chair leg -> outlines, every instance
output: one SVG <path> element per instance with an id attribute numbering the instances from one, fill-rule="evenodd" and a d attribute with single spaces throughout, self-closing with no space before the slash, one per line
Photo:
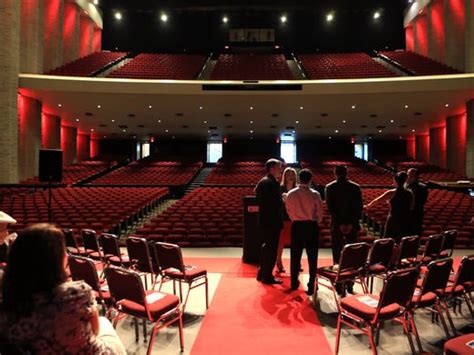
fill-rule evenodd
<path id="1" fill-rule="evenodd" d="M 180 342 L 181 352 L 185 351 L 184 350 L 184 342 L 183 329 L 182 312 L 179 310 L 178 309 L 179 315 L 179 334 Z"/>
<path id="2" fill-rule="evenodd" d="M 156 322 L 153 327 L 150 337 L 149 345 L 148 346 L 147 355 L 151 355 L 152 353 L 153 344 L 154 342 L 157 329 L 159 327 L 159 323 L 157 322 Z"/>
<path id="3" fill-rule="evenodd" d="M 449 308 L 444 300 L 443 299 L 444 306 L 448 320 L 449 323 L 451 327 L 453 334 L 454 337 L 458 336 L 457 335 L 456 329 L 454 325 L 453 321 L 450 314 Z"/>
<path id="4" fill-rule="evenodd" d="M 422 346 L 421 340 L 417 329 L 414 317 L 415 315 L 416 314 L 412 313 L 409 315 L 409 319 L 411 327 L 411 328 L 415 336 L 416 341 L 418 346 L 419 352 L 422 353 L 424 352 Z"/>
<path id="5" fill-rule="evenodd" d="M 144 342 L 146 342 L 147 338 L 147 332 L 146 323 L 146 319 L 143 319 L 142 327 L 143 327 Z"/>
<path id="6" fill-rule="evenodd" d="M 206 302 L 206 309 L 208 309 L 209 305 L 208 287 L 208 279 L 206 275 L 205 280 L 205 286 Z M 471 313 L 472 315 L 472 311 L 471 309 Z"/>
<path id="7" fill-rule="evenodd" d="M 408 339 L 411 351 L 412 351 L 412 354 L 416 354 L 416 350 L 413 343 L 413 339 L 412 339 L 410 330 L 407 323 L 407 317 L 405 314 L 401 319 L 403 325 L 404 331 Z"/>
<path id="8" fill-rule="evenodd" d="M 135 316 L 134 318 L 134 322 L 135 334 L 135 342 L 138 342 L 139 340 L 139 333 L 138 324 L 138 320 Z"/>
<path id="9" fill-rule="evenodd" d="M 374 330 L 369 324 L 367 327 L 367 332 L 369 340 L 370 345 L 372 349 L 372 353 L 373 355 L 377 355 L 377 349 L 376 345 L 374 341 Z"/>
<path id="10" fill-rule="evenodd" d="M 181 280 L 177 281 L 179 282 L 179 296 L 181 303 L 183 299 L 182 296 L 182 282 Z"/>
<path id="11" fill-rule="evenodd" d="M 362 289 L 364 293 L 369 293 L 369 292 L 366 281 L 365 282 L 365 277 L 361 277 L 359 278 L 360 280 Z"/>
<path id="12" fill-rule="evenodd" d="M 450 334 L 447 327 L 442 311 L 441 307 L 438 302 L 435 306 L 436 311 L 439 318 L 441 320 L 442 326 L 445 332 L 446 336 L 447 340 L 448 339 L 450 338 Z"/>
<path id="13" fill-rule="evenodd" d="M 340 339 L 341 327 L 341 313 L 339 313 L 337 323 L 336 336 L 335 353 L 337 355 L 339 350 Z"/>
<path id="14" fill-rule="evenodd" d="M 464 295 L 463 296 L 466 302 L 468 308 L 470 312 L 472 318 L 474 318 L 474 315 L 472 306 L 470 298 L 470 297 L 466 292 L 462 294 Z"/>

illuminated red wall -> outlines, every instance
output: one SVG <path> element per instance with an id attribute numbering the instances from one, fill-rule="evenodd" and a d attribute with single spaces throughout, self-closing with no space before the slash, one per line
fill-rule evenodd
<path id="1" fill-rule="evenodd" d="M 407 138 L 407 153 L 408 157 L 415 158 L 416 158 L 416 143 L 415 136 L 414 136 Z"/>
<path id="2" fill-rule="evenodd" d="M 465 114 L 447 118 L 446 122 L 447 124 L 447 168 L 462 174 L 466 174 L 466 153 L 467 131 L 467 115 Z"/>
<path id="3" fill-rule="evenodd" d="M 76 4 L 67 2 L 64 6 L 63 42 L 64 50 L 64 57 L 67 62 L 73 61 L 79 57 L 80 23 L 79 10 Z"/>
<path id="4" fill-rule="evenodd" d="M 101 51 L 102 37 L 102 31 L 100 28 L 96 27 L 94 27 L 93 38 L 93 52 L 97 52 Z"/>
<path id="5" fill-rule="evenodd" d="M 92 38 L 92 21 L 87 17 L 85 17 L 81 16 L 80 21 L 80 57 L 82 57 L 86 56 L 90 54 L 91 48 L 92 42 L 91 44 Z"/>
<path id="6" fill-rule="evenodd" d="M 88 160 L 90 157 L 90 136 L 91 135 L 80 132 L 77 135 L 77 161 L 81 161 Z"/>
<path id="7" fill-rule="evenodd" d="M 432 44 L 432 50 L 434 57 L 444 62 L 445 54 L 445 34 L 444 5 L 443 0 L 432 0 L 430 9 L 431 13 L 431 26 L 428 30 L 430 31 Z"/>
<path id="8" fill-rule="evenodd" d="M 61 148 L 63 151 L 63 165 L 69 165 L 75 163 L 77 158 L 76 156 L 77 152 L 77 129 L 74 127 L 65 126 L 61 126 Z"/>
<path id="9" fill-rule="evenodd" d="M 415 22 L 416 30 L 416 36 L 415 40 L 416 42 L 417 52 L 423 55 L 427 56 L 428 54 L 428 34 L 427 21 L 426 14 L 423 14 L 418 16 Z"/>
<path id="10" fill-rule="evenodd" d="M 61 149 L 61 121 L 60 117 L 55 116 L 43 113 L 42 114 L 42 149 Z"/>
<path id="11" fill-rule="evenodd" d="M 430 163 L 439 167 L 446 168 L 446 157 L 447 153 L 446 149 L 447 145 L 446 126 L 430 128 Z"/>
<path id="12" fill-rule="evenodd" d="M 95 137 L 91 137 L 90 144 L 90 158 L 94 158 L 98 156 L 99 154 L 99 139 Z"/>
<path id="13" fill-rule="evenodd" d="M 411 24 L 410 26 L 405 28 L 406 47 L 406 50 L 410 51 L 414 51 L 414 38 L 413 27 Z"/>
<path id="14" fill-rule="evenodd" d="M 415 150 L 416 148 L 416 159 L 420 161 L 423 161 L 428 162 L 429 160 L 430 141 L 429 137 L 430 138 L 428 134 L 424 135 L 420 135 L 416 136 L 416 145 Z"/>

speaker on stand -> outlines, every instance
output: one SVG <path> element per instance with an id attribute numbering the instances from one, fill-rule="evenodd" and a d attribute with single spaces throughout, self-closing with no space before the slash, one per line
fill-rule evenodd
<path id="1" fill-rule="evenodd" d="M 52 182 L 62 182 L 62 174 L 63 154 L 62 150 L 58 149 L 41 149 L 39 152 L 39 182 L 48 182 L 48 222 L 51 223 L 52 219 Z"/>

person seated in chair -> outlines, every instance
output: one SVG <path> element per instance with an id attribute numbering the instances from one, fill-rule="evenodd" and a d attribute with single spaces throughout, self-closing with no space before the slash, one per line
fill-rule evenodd
<path id="1" fill-rule="evenodd" d="M 9 253 L 3 281 L 3 298 L 0 315 L 0 333 L 3 339 L 9 346 L 36 354 L 126 354 L 125 349 L 109 321 L 103 317 L 99 317 L 95 298 L 90 287 L 83 281 L 69 282 L 64 235 L 60 229 L 50 224 L 35 224 L 21 231 L 12 246 Z"/>

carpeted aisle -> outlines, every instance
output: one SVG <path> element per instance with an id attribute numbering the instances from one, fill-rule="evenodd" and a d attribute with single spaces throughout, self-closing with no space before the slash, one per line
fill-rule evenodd
<path id="1" fill-rule="evenodd" d="M 331 354 L 332 350 L 321 328 L 315 312 L 312 307 L 303 289 L 291 292 L 289 288 L 289 277 L 285 277 L 284 285 L 269 286 L 258 283 L 255 279 L 255 267 L 243 264 L 239 259 L 204 259 L 194 258 L 186 261 L 200 266 L 207 267 L 209 271 L 223 273 L 222 277 L 209 309 L 206 315 L 191 352 L 192 355 L 217 354 L 242 354 L 246 355 L 267 353 L 274 354 Z"/>

